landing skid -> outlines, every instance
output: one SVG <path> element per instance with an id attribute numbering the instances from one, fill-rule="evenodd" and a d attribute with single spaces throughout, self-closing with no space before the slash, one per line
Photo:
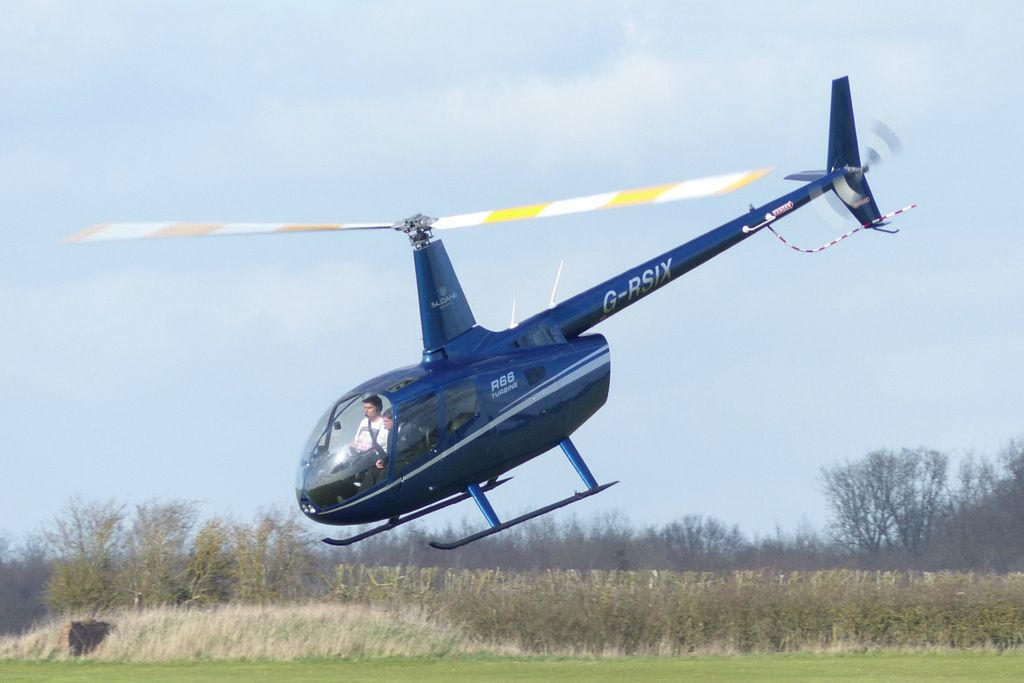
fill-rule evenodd
<path id="1" fill-rule="evenodd" d="M 470 492 L 464 492 L 425 508 L 416 511 L 403 517 L 396 517 L 383 524 L 361 533 L 347 538 L 340 539 L 324 538 L 322 542 L 334 546 L 347 546 L 357 542 L 392 529 L 396 527 L 465 500 L 471 497 Z M 510 480 L 510 477 L 489 482 L 482 490 L 489 491 Z"/>
<path id="2" fill-rule="evenodd" d="M 599 486 L 576 448 L 569 438 L 565 438 L 559 445 L 587 486 L 585 491 L 576 493 L 572 496 L 525 514 L 506 522 L 501 522 L 484 494 L 486 488 L 473 484 L 469 485 L 462 499 L 472 497 L 490 525 L 488 529 L 452 542 L 430 541 L 429 546 L 441 550 L 451 550 L 517 525 L 600 492 L 617 483 L 617 480 Z"/>
<path id="3" fill-rule="evenodd" d="M 485 530 L 452 542 L 429 541 L 429 545 L 435 549 L 444 550 L 451 550 L 517 525 L 540 516 L 598 493 L 619 482 L 613 481 L 575 494 L 560 501 L 538 509 L 509 521 L 492 526 Z"/>

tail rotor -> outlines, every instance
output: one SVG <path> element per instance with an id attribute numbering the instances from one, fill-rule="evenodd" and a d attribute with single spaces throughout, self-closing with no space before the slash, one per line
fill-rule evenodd
<path id="1" fill-rule="evenodd" d="M 846 210 L 839 213 L 853 216 L 862 228 L 877 228 L 885 224 L 886 219 L 907 209 L 884 216 L 880 213 L 866 178 L 868 169 L 899 152 L 902 148 L 899 138 L 891 127 L 879 121 L 875 122 L 865 153 L 866 163 L 862 163 L 858 142 L 848 76 L 833 80 L 827 163 L 825 171 L 810 171 L 789 175 L 786 179 L 805 181 L 814 181 L 839 171 L 846 172 L 834 180 L 830 188 Z"/>
<path id="2" fill-rule="evenodd" d="M 903 148 L 900 138 L 894 130 L 882 121 L 876 120 L 873 125 L 871 134 L 866 149 L 867 162 L 864 169 L 878 166 L 882 162 L 890 159 L 901 152 Z"/>

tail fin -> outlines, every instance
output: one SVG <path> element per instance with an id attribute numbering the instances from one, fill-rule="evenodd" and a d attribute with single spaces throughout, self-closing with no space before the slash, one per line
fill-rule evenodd
<path id="1" fill-rule="evenodd" d="M 848 77 L 843 77 L 832 81 L 832 91 L 828 154 L 825 171 L 806 171 L 786 176 L 786 180 L 811 181 L 819 180 L 839 170 L 846 170 L 845 175 L 836 179 L 831 188 L 862 226 L 880 226 L 884 223 L 865 177 L 866 168 L 861 164 Z"/>
<path id="2" fill-rule="evenodd" d="M 866 170 L 861 164 L 848 76 L 832 81 L 832 92 L 828 155 L 826 166 L 828 172 L 846 168 L 848 172 L 834 183 L 832 188 L 861 225 L 879 224 L 881 216 L 864 174 Z"/>

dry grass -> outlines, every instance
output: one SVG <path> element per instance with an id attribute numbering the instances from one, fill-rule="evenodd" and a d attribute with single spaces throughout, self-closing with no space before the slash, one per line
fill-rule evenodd
<path id="1" fill-rule="evenodd" d="M 125 612 L 102 615 L 96 618 L 113 623 L 114 630 L 89 657 L 97 660 L 141 662 L 230 659 L 268 660 L 290 660 L 304 658 L 334 658 L 429 657 L 469 654 L 484 649 L 457 630 L 447 627 L 418 607 L 393 609 L 373 606 L 345 604 L 307 604 L 264 606 L 229 606 L 207 609 L 157 608 L 140 613 Z M 61 631 L 66 621 L 60 620 L 47 624 L 21 636 L 0 639 L 0 659 L 61 659 L 69 656 L 60 646 Z"/>

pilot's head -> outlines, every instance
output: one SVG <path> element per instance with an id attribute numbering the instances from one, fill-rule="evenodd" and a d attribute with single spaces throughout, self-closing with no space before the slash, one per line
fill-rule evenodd
<path id="1" fill-rule="evenodd" d="M 382 408 L 382 401 L 379 396 L 372 394 L 363 399 L 364 411 L 367 417 L 374 418 L 381 414 L 380 413 Z"/>

